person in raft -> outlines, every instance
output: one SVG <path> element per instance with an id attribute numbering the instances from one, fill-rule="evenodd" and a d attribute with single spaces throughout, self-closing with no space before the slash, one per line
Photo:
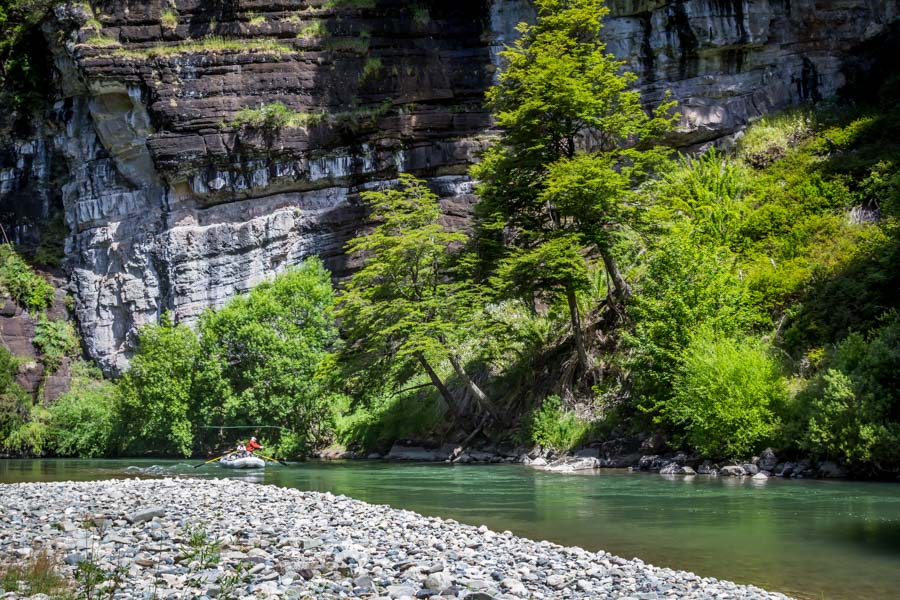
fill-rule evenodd
<path id="1" fill-rule="evenodd" d="M 245 447 L 246 451 L 249 455 L 253 455 L 253 451 L 264 448 L 258 442 L 256 437 L 251 437 L 247 443 Z"/>

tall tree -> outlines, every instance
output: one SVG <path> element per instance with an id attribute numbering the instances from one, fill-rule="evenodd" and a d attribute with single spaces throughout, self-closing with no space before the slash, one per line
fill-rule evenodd
<path id="1" fill-rule="evenodd" d="M 259 284 L 247 294 L 237 296 L 221 309 L 205 311 L 200 321 L 201 344 L 204 351 L 201 370 L 197 378 L 198 400 L 205 419 L 214 423 L 280 426 L 280 433 L 268 433 L 267 437 L 285 455 L 303 454 L 321 440 L 329 414 L 324 386 L 318 372 L 337 339 L 333 310 L 335 301 L 330 274 L 317 257 L 310 257 L 298 266 L 287 269 L 272 281 Z"/>
<path id="2" fill-rule="evenodd" d="M 362 197 L 372 207 L 372 217 L 376 224 L 372 231 L 348 242 L 347 251 L 364 257 L 365 263 L 346 285 L 341 298 L 340 316 L 349 348 L 358 353 L 368 354 L 373 361 L 385 356 L 414 362 L 427 374 L 455 417 L 464 417 L 465 408 L 461 400 L 453 395 L 439 373 L 438 367 L 445 359 L 471 393 L 482 412 L 501 418 L 490 399 L 465 370 L 455 344 L 475 306 L 463 285 L 448 277 L 455 252 L 467 238 L 463 233 L 447 231 L 440 222 L 441 213 L 437 198 L 422 181 L 403 173 L 396 189 L 362 193 Z"/>
<path id="3" fill-rule="evenodd" d="M 674 103 L 665 101 L 648 116 L 641 104 L 639 93 L 632 89 L 637 76 L 621 70 L 624 63 L 614 60 L 598 37 L 607 9 L 601 0 L 536 0 L 537 18 L 535 25 L 519 24 L 520 38 L 500 54 L 504 64 L 496 85 L 488 91 L 488 100 L 501 131 L 499 140 L 486 153 L 483 161 L 472 170 L 480 182 L 478 215 L 483 247 L 500 263 L 499 276 L 513 276 L 517 284 L 500 286 L 510 290 L 520 290 L 530 271 L 534 290 L 551 295 L 564 294 L 570 310 L 575 344 L 583 367 L 588 363 L 575 294 L 583 280 L 586 267 L 576 265 L 589 259 L 594 252 L 600 255 L 611 284 L 610 305 L 621 305 L 631 292 L 615 260 L 615 233 L 637 221 L 637 197 L 632 192 L 666 154 L 664 150 L 649 143 L 670 128 L 677 116 L 671 114 Z"/>

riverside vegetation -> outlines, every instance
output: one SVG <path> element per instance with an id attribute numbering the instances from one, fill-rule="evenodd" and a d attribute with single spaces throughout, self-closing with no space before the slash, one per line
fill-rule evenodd
<path id="1" fill-rule="evenodd" d="M 662 432 L 670 447 L 722 459 L 745 457 L 768 446 L 843 463 L 859 476 L 889 476 L 900 472 L 900 226 L 900 77 L 886 77 L 877 93 L 865 97 L 833 99 L 764 119 L 749 128 L 734 149 L 681 157 L 662 144 L 678 117 L 668 100 L 646 113 L 633 80 L 596 40 L 606 9 L 598 0 L 537 0 L 538 18 L 502 56 L 505 66 L 487 98 L 502 132 L 473 171 L 480 198 L 471 235 L 443 228 L 438 200 L 423 181 L 401 173 L 394 187 L 361 194 L 372 210 L 372 231 L 347 245 L 364 258 L 362 269 L 335 289 L 321 262 L 313 257 L 217 310 L 208 310 L 194 330 L 164 315 L 159 323 L 141 329 L 130 369 L 117 381 L 103 381 L 87 367 L 78 367 L 73 389 L 48 408 L 35 404 L 15 385 L 16 358 L 0 355 L 3 412 L 0 416 L 0 441 L 11 451 L 88 456 L 153 452 L 190 455 L 225 442 L 216 426 L 266 424 L 267 443 L 286 455 L 301 455 L 335 442 L 363 451 L 382 448 L 399 439 L 462 440 L 511 445 L 535 443 L 560 451 L 649 431 Z M 29 311 L 42 292 L 23 283 L 33 277 L 6 248 L 0 277 L 7 292 Z"/>

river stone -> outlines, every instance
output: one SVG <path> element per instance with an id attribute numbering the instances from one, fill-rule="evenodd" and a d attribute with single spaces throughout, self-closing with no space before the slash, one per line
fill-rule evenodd
<path id="1" fill-rule="evenodd" d="M 164 507 L 160 506 L 154 506 L 127 514 L 125 518 L 128 523 L 137 524 L 144 522 L 149 521 L 155 517 L 160 517 L 165 516 L 166 512 Z"/>
<path id="2" fill-rule="evenodd" d="M 518 580 L 511 578 L 502 579 L 501 586 L 508 591 L 508 593 L 518 596 L 526 596 L 528 593 L 527 588 Z"/>
<path id="3" fill-rule="evenodd" d="M 729 477 L 742 477 L 745 473 L 744 469 L 740 466 L 734 465 L 729 465 L 723 467 L 719 469 L 719 475 Z"/>
<path id="4" fill-rule="evenodd" d="M 746 475 L 754 475 L 758 473 L 760 469 L 755 464 L 749 463 L 745 463 L 741 465 L 743 470 Z"/>
<path id="5" fill-rule="evenodd" d="M 428 575 L 425 581 L 425 587 L 442 592 L 453 584 L 451 576 L 444 571 L 438 571 Z"/>
<path id="6" fill-rule="evenodd" d="M 760 471 L 752 476 L 751 479 L 754 480 L 759 480 L 764 481 L 768 479 L 769 475 L 762 471 Z"/>

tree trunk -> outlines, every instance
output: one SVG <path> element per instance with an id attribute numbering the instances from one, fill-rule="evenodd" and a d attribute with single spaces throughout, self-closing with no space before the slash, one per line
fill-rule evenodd
<path id="1" fill-rule="evenodd" d="M 468 375 L 464 370 L 458 358 L 451 352 L 449 355 L 449 360 L 453 368 L 456 373 L 475 397 L 478 404 L 486 413 L 500 421 L 500 416 L 494 408 L 490 399 L 472 379 Z"/>
<path id="2" fill-rule="evenodd" d="M 429 376 L 433 385 L 436 387 L 456 419 L 462 417 L 461 412 L 456 400 L 422 353 L 416 353 L 416 357 Z"/>
<path id="3" fill-rule="evenodd" d="M 611 253 L 605 249 L 601 249 L 601 255 L 602 255 L 606 271 L 613 284 L 615 299 L 620 304 L 626 300 L 630 296 L 631 290 L 618 268 L 617 264 Z"/>
<path id="4" fill-rule="evenodd" d="M 566 290 L 566 295 L 570 312 L 571 321 L 576 349 L 578 354 L 579 363 L 583 370 L 587 370 L 589 364 L 583 334 L 579 310 L 578 311 L 577 301 L 574 288 L 568 287 Z"/>

